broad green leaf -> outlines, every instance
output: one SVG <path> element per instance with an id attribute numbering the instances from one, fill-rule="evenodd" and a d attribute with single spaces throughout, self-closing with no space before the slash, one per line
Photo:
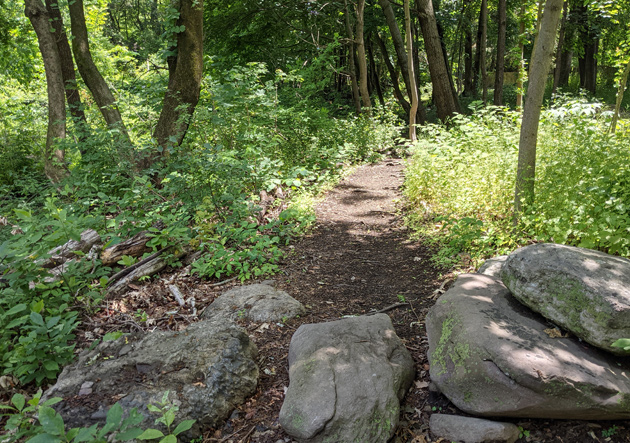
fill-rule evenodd
<path id="1" fill-rule="evenodd" d="M 44 307 L 44 301 L 42 300 L 40 300 L 36 303 L 32 303 L 31 305 L 31 309 L 33 312 L 40 313 Z"/>
<path id="2" fill-rule="evenodd" d="M 173 435 L 177 436 L 177 435 L 188 430 L 192 427 L 195 422 L 195 420 L 185 420 L 178 424 L 178 425 L 173 432 Z"/>
<path id="3" fill-rule="evenodd" d="M 13 315 L 15 314 L 23 311 L 27 309 L 27 305 L 22 303 L 23 304 L 18 304 L 13 307 L 4 314 L 7 316 Z"/>
<path id="4" fill-rule="evenodd" d="M 109 410 L 107 414 L 106 423 L 112 425 L 116 428 L 119 426 L 122 418 L 123 410 L 119 403 L 115 403 Z"/>
<path id="5" fill-rule="evenodd" d="M 63 419 L 55 410 L 47 406 L 42 406 L 44 407 L 39 408 L 39 421 L 43 428 L 46 433 L 57 436 L 61 436 L 64 435 L 65 428 Z"/>
<path id="6" fill-rule="evenodd" d="M 126 441 L 136 439 L 143 433 L 143 430 L 139 428 L 132 428 L 123 432 L 116 434 L 115 438 L 119 441 Z"/>
<path id="7" fill-rule="evenodd" d="M 625 350 L 630 350 L 630 339 L 626 338 L 622 338 L 615 341 L 611 346 L 614 347 L 622 348 Z"/>
<path id="8" fill-rule="evenodd" d="M 142 434 L 137 437 L 136 438 L 140 440 L 150 440 L 164 437 L 164 434 L 160 431 L 156 429 L 146 429 Z"/>
<path id="9" fill-rule="evenodd" d="M 46 433 L 42 434 L 40 434 L 35 436 L 28 440 L 27 441 L 26 443 L 57 443 L 62 441 L 60 437 Z"/>
<path id="10" fill-rule="evenodd" d="M 50 371 L 57 371 L 59 370 L 59 366 L 57 363 L 57 362 L 51 360 L 47 360 L 43 362 L 44 369 L 45 368 Z"/>
<path id="11" fill-rule="evenodd" d="M 162 439 L 161 439 L 159 443 L 177 443 L 177 439 L 175 435 L 173 435 L 171 434 L 166 436 Z"/>
<path id="12" fill-rule="evenodd" d="M 14 406 L 20 411 L 22 410 L 24 406 L 26 401 L 24 396 L 19 393 L 17 393 L 12 396 L 11 401 Z"/>
<path id="13" fill-rule="evenodd" d="M 81 428 L 76 436 L 73 441 L 76 443 L 86 442 L 93 441 L 99 425 L 95 424 L 88 428 Z"/>

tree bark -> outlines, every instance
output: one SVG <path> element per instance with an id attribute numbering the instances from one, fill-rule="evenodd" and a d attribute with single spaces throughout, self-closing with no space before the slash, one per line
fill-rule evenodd
<path id="1" fill-rule="evenodd" d="M 393 9 L 389 0 L 379 0 L 379 5 L 380 5 L 386 20 L 392 39 L 392 40 L 397 57 L 398 65 L 400 66 L 403 79 L 406 89 L 408 97 L 411 97 L 411 87 L 412 83 L 409 78 L 409 70 L 406 51 L 404 45 L 404 41 L 401 34 Z"/>
<path id="2" fill-rule="evenodd" d="M 619 84 L 618 89 L 616 100 L 615 110 L 611 124 L 610 129 L 610 133 L 615 133 L 617 124 L 619 117 L 620 109 L 624 94 L 625 88 L 630 71 L 630 60 L 626 66 L 624 72 L 619 80 Z"/>
<path id="3" fill-rule="evenodd" d="M 477 41 L 477 48 L 473 79 L 473 87 L 476 94 L 479 89 L 478 87 L 479 79 L 479 73 L 481 73 L 481 77 L 482 99 L 485 104 L 487 100 L 487 91 L 486 80 L 487 76 L 486 59 L 487 35 L 487 0 L 481 0 L 480 12 L 478 24 Z"/>
<path id="4" fill-rule="evenodd" d="M 466 6 L 466 17 L 464 25 L 464 32 L 465 36 L 464 43 L 464 68 L 463 91 L 463 95 L 469 97 L 474 95 L 473 78 L 473 40 L 471 22 L 469 18 L 472 5 L 472 0 L 465 0 Z"/>
<path id="5" fill-rule="evenodd" d="M 554 74 L 554 80 L 552 90 L 552 94 L 555 94 L 559 86 L 560 76 L 563 64 L 562 59 L 564 54 L 563 50 L 566 30 L 568 11 L 568 0 L 564 0 L 562 17 L 561 22 L 556 52 L 556 56 Z"/>
<path id="6" fill-rule="evenodd" d="M 587 4 L 577 6 L 577 10 L 580 29 L 580 41 L 583 46 L 583 50 L 578 62 L 580 78 L 580 87 L 585 89 L 594 95 L 596 91 L 597 67 L 597 62 L 596 57 L 598 50 L 599 37 L 597 33 L 593 28 L 589 18 L 590 13 Z"/>
<path id="7" fill-rule="evenodd" d="M 386 66 L 391 78 L 392 82 L 392 86 L 394 95 L 396 99 L 404 110 L 405 114 L 409 115 L 411 107 L 400 90 L 399 85 L 398 74 L 395 68 L 389 59 L 389 55 L 385 44 L 381 38 L 377 33 L 376 36 L 376 41 L 378 45 L 384 60 Z"/>
<path id="8" fill-rule="evenodd" d="M 503 97 L 503 82 L 504 78 L 505 56 L 506 34 L 507 15 L 506 8 L 506 0 L 498 0 L 498 32 L 497 45 L 494 90 L 494 106 L 501 106 Z"/>
<path id="9" fill-rule="evenodd" d="M 376 90 L 379 101 L 382 107 L 384 107 L 385 103 L 381 86 L 374 56 L 373 51 L 372 39 L 369 39 L 367 47 L 368 49 L 368 55 L 370 64 L 370 68 L 372 81 Z"/>
<path id="10" fill-rule="evenodd" d="M 521 0 L 520 16 L 519 25 L 519 58 L 520 56 L 519 64 L 519 68 L 517 80 L 517 85 L 516 108 L 520 110 L 522 107 L 522 101 L 524 93 L 525 62 L 524 57 L 524 42 L 525 24 L 526 0 Z"/>
<path id="11" fill-rule="evenodd" d="M 62 66 L 58 48 L 53 34 L 50 30 L 51 17 L 41 0 L 25 0 L 25 8 L 24 13 L 31 23 L 37 36 L 39 48 L 43 59 L 47 85 L 48 107 L 48 123 L 46 143 L 44 153 L 44 171 L 48 178 L 55 183 L 67 176 L 67 170 L 64 163 L 64 151 L 55 147 L 56 140 L 66 137 L 66 125 L 65 92 L 62 70 Z"/>
<path id="12" fill-rule="evenodd" d="M 128 135 L 115 99 L 109 87 L 96 66 L 92 58 L 89 46 L 88 35 L 84 12 L 83 0 L 74 0 L 69 2 L 72 38 L 72 48 L 79 72 L 95 101 L 108 126 L 120 130 L 127 141 L 129 140 Z"/>
<path id="13" fill-rule="evenodd" d="M 364 40 L 364 16 L 365 0 L 358 0 L 356 8 L 357 22 L 356 29 L 357 54 L 359 61 L 359 88 L 363 105 L 368 113 L 371 113 L 372 105 L 368 88 L 368 82 L 367 63 Z"/>
<path id="14" fill-rule="evenodd" d="M 539 33 L 535 41 L 534 57 L 531 62 L 529 73 L 529 86 L 526 95 L 521 128 L 515 193 L 514 214 L 514 222 L 517 223 L 522 212 L 524 204 L 532 204 L 534 197 L 534 183 L 536 163 L 536 150 L 539 121 L 545 86 L 551 64 L 555 41 L 563 0 L 547 0 L 544 10 Z"/>
<path id="15" fill-rule="evenodd" d="M 79 126 L 79 140 L 83 141 L 86 137 L 87 127 L 87 122 L 83 108 L 78 88 L 72 52 L 67 37 L 58 3 L 53 0 L 46 0 L 46 8 L 51 19 L 50 25 L 54 31 L 54 36 L 57 46 L 60 58 L 62 75 L 64 83 L 66 98 L 70 112 L 75 121 Z M 83 145 L 79 144 L 79 148 L 82 154 L 84 153 L 83 149 Z"/>
<path id="16" fill-rule="evenodd" d="M 411 21 L 409 3 L 410 0 L 404 0 L 405 25 L 406 35 L 409 72 L 409 79 L 415 79 L 414 65 L 412 57 L 413 57 L 413 43 L 411 27 Z M 415 81 L 412 86 L 411 103 L 411 107 L 409 115 L 409 138 L 412 142 L 416 141 L 416 129 L 415 125 L 418 106 L 418 93 Z"/>
<path id="17" fill-rule="evenodd" d="M 349 41 L 348 46 L 348 67 L 351 80 L 352 98 L 357 115 L 361 114 L 361 108 L 360 95 L 356 73 L 355 60 L 355 41 L 350 19 L 349 9 L 347 5 L 347 1 L 344 1 L 345 7 L 345 23 Z"/>
<path id="18" fill-rule="evenodd" d="M 433 8 L 432 0 L 418 0 L 418 16 L 425 46 L 436 105 L 438 118 L 444 121 L 458 112 L 458 106 L 453 89 L 451 75 L 447 68 L 447 64 L 443 52 Z"/>
<path id="19" fill-rule="evenodd" d="M 176 23 L 177 27 L 182 25 L 185 29 L 177 34 L 176 60 L 174 62 L 174 67 L 169 74 L 169 81 L 163 102 L 161 113 L 153 135 L 158 145 L 161 149 L 161 155 L 167 155 L 169 147 L 180 145 L 184 138 L 199 98 L 203 71 L 203 0 L 179 0 L 178 8 L 180 16 Z"/>

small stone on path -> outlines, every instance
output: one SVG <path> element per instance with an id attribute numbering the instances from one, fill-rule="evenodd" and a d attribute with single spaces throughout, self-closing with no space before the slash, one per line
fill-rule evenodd
<path id="1" fill-rule="evenodd" d="M 514 443 L 519 437 L 520 432 L 517 426 L 511 423 L 499 422 L 476 418 L 442 414 L 432 414 L 430 420 L 430 430 L 434 436 L 444 438 L 450 441 L 455 441 L 465 443 L 503 442 Z"/>

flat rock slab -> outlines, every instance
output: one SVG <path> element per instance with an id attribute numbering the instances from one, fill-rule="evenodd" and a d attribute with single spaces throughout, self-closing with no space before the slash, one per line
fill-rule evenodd
<path id="1" fill-rule="evenodd" d="M 281 425 L 288 434 L 301 441 L 316 442 L 386 442 L 392 437 L 398 425 L 400 400 L 404 397 L 414 378 L 414 364 L 411 356 L 396 334 L 389 317 L 385 314 L 352 318 L 326 323 L 302 325 L 292 337 L 289 352 L 289 368 L 290 384 L 279 416 Z"/>
<path id="2" fill-rule="evenodd" d="M 544 331 L 552 331 L 545 320 L 518 302 L 498 279 L 480 274 L 464 274 L 459 276 L 454 286 L 441 297 L 428 313 L 426 323 L 429 345 L 430 376 L 440 390 L 460 409 L 473 415 L 598 420 L 596 419 L 630 419 L 630 367 L 626 359 L 617 358 L 572 338 L 553 338 Z"/>
<path id="3" fill-rule="evenodd" d="M 244 330 L 227 320 L 217 321 L 204 321 L 193 324 L 181 332 L 154 332 L 135 337 L 125 337 L 113 342 L 104 342 L 93 350 L 82 353 L 77 362 L 64 368 L 55 385 L 46 392 L 46 397 L 60 397 L 64 400 L 55 407 L 70 427 L 87 426 L 103 421 L 108 410 L 117 400 L 125 410 L 135 408 L 146 417 L 143 426 L 153 427 L 156 416 L 148 411 L 147 405 L 161 401 L 164 392 L 169 391 L 169 399 L 179 407 L 175 423 L 188 419 L 197 420 L 195 431 L 220 425 L 233 409 L 255 392 L 258 379 L 258 368 L 255 362 L 256 348 Z"/>
<path id="4" fill-rule="evenodd" d="M 630 355 L 630 352 L 610 346 L 619 338 L 630 338 L 630 260 L 587 249 L 555 244 L 536 244 L 519 249 L 510 254 L 501 271 L 502 280 L 515 297 L 530 308 L 587 342 L 600 348 L 619 355 Z"/>
<path id="5" fill-rule="evenodd" d="M 432 414 L 430 418 L 430 429 L 434 436 L 444 438 L 449 441 L 456 441 L 466 443 L 503 442 L 514 443 L 519 437 L 520 432 L 517 426 L 511 423 L 499 422 L 476 418 L 442 414 Z"/>
<path id="6" fill-rule="evenodd" d="M 264 284 L 253 284 L 235 288 L 228 291 L 220 296 L 204 310 L 202 317 L 207 319 L 218 317 L 234 319 L 241 317 L 257 322 L 280 321 L 302 315 L 306 312 L 303 305 L 285 292 L 275 289 L 272 285 Z"/>

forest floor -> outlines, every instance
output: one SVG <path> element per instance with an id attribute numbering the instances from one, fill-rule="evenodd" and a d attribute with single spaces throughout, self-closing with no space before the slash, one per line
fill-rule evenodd
<path id="1" fill-rule="evenodd" d="M 362 166 L 331 190 L 316 208 L 316 226 L 310 233 L 288 248 L 280 273 L 274 277 L 276 287 L 287 292 L 306 306 L 307 315 L 279 323 L 262 324 L 239 320 L 259 348 L 260 381 L 255 395 L 233 413 L 223 428 L 209 430 L 204 436 L 204 442 L 243 442 L 276 443 L 293 441 L 279 426 L 278 416 L 289 381 L 287 357 L 291 336 L 301 324 L 336 320 L 345 315 L 359 315 L 407 303 L 387 311 L 399 336 L 410 352 L 416 364 L 416 380 L 401 406 L 401 421 L 393 441 L 403 443 L 445 442 L 430 435 L 428 425 L 430 415 L 437 412 L 463 415 L 445 397 L 429 390 L 428 345 L 424 325 L 425 314 L 452 280 L 454 276 L 435 268 L 430 261 L 432 250 L 420 242 L 411 240 L 400 216 L 398 205 L 403 177 L 403 160 L 389 159 L 374 165 Z M 239 283 L 233 281 L 220 286 L 177 272 L 146 285 L 137 286 L 120 301 L 110 302 L 98 315 L 85 320 L 79 332 L 79 341 L 88 342 L 92 333 L 98 335 L 111 330 L 132 329 L 183 329 L 195 316 L 185 312 L 171 313 L 176 305 L 168 295 L 166 285 L 175 283 L 186 295 L 196 297 L 198 313 L 219 295 Z M 621 422 L 603 422 L 515 419 L 514 423 L 522 427 L 524 436 L 518 442 L 613 442 L 630 441 L 630 427 Z M 141 316 L 148 316 L 150 321 L 138 322 Z"/>

